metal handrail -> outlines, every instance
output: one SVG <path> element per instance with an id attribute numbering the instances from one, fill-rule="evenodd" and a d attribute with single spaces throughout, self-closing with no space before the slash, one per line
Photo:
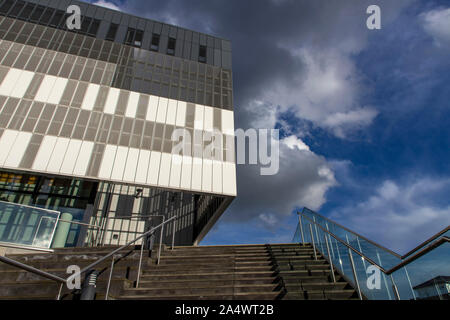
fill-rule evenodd
<path id="1" fill-rule="evenodd" d="M 63 284 L 67 282 L 67 280 L 52 274 L 33 267 L 22 263 L 12 259 L 2 256 L 0 256 L 0 261 L 1 261 L 5 263 L 30 272 L 46 278 Z"/>
<path id="2" fill-rule="evenodd" d="M 174 216 L 169 219 L 163 222 L 157 226 L 144 233 L 133 240 L 122 246 L 112 251 L 108 254 L 101 258 L 95 262 L 89 265 L 78 272 L 71 275 L 65 279 L 52 274 L 33 267 L 14 260 L 6 257 L 0 256 L 0 261 L 13 266 L 35 274 L 57 282 L 61 284 L 58 294 L 57 299 L 58 301 L 61 294 L 62 286 L 68 282 L 86 272 L 112 256 L 112 266 L 114 266 L 114 254 L 128 247 L 144 237 L 154 233 L 158 228 L 163 228 L 165 224 L 169 223 L 170 221 L 178 219 L 178 216 Z M 110 277 L 108 283 L 108 292 L 109 290 L 112 272 L 111 270 Z M 142 246 L 141 249 L 140 265 L 141 265 L 142 255 Z M 138 278 L 137 283 L 139 280 L 140 274 L 138 274 Z M 174 244 L 172 242 L 172 249 Z"/>
<path id="3" fill-rule="evenodd" d="M 428 244 L 441 236 L 450 230 L 450 226 L 448 226 L 444 229 L 423 242 L 413 249 L 403 255 L 401 255 L 375 242 L 345 227 L 334 221 L 333 221 L 326 217 L 306 207 L 303 208 L 313 213 L 323 219 L 329 222 L 334 224 L 343 229 L 370 243 L 375 246 L 392 254 L 398 258 L 403 260 L 414 253 Z M 305 214 L 302 211 L 301 214 Z"/>
<path id="4" fill-rule="evenodd" d="M 177 218 L 176 216 L 173 217 L 163 222 L 159 225 L 155 227 L 144 233 L 138 237 L 124 245 L 114 250 L 108 254 L 101 258 L 95 262 L 82 269 L 81 271 L 70 276 L 67 280 L 71 279 L 77 276 L 82 274 L 96 266 L 100 263 L 106 260 L 118 252 L 128 247 L 144 237 L 152 233 L 156 230 L 160 228 L 169 222 Z"/>
<path id="5" fill-rule="evenodd" d="M 401 257 L 402 260 L 411 255 L 429 243 L 433 241 L 441 236 L 450 230 L 450 226 L 447 227 L 419 245 L 415 248 L 410 251 Z"/>
<path id="6" fill-rule="evenodd" d="M 306 207 L 303 209 L 305 209 L 312 212 L 316 215 L 325 220 L 336 225 L 341 228 L 349 232 L 370 243 L 379 248 L 388 252 L 401 259 L 401 255 L 367 238 L 345 227 L 334 221 L 333 221 L 326 217 Z M 303 211 L 302 214 L 304 214 Z"/>
<path id="7" fill-rule="evenodd" d="M 387 270 L 358 250 L 335 235 L 319 224 L 308 217 L 304 216 L 309 222 L 314 224 L 348 248 L 372 264 L 378 267 L 381 271 L 387 275 L 389 275 L 403 267 L 411 263 L 420 257 L 447 242 L 450 242 L 450 238 L 446 237 L 443 237 L 437 241 L 430 245 L 424 249 L 418 252 L 413 256 L 405 260 L 393 267 Z"/>

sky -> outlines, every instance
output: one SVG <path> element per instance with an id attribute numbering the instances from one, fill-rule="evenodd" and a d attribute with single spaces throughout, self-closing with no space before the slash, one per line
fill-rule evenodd
<path id="1" fill-rule="evenodd" d="M 203 241 L 202 245 L 271 243 L 286 243 L 291 241 L 296 227 L 298 209 L 308 207 L 397 252 L 403 254 L 450 224 L 450 1 L 426 0 L 366 1 L 276 0 L 102 0 L 91 2 L 125 12 L 229 39 L 232 43 L 235 121 L 236 128 L 280 129 L 280 170 L 276 176 L 261 176 L 259 165 L 239 165 L 237 169 L 238 196 Z M 381 8 L 381 30 L 369 30 L 366 25 L 368 6 L 375 4 Z"/>

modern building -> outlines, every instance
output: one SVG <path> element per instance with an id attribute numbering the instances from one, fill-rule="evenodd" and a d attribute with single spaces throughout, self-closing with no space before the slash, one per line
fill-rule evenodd
<path id="1" fill-rule="evenodd" d="M 177 245 L 197 245 L 236 196 L 236 179 L 231 54 L 231 43 L 227 40 L 78 1 L 62 0 L 0 0 L 0 245 L 41 247 L 124 244 L 168 217 L 177 216 L 175 239 Z M 72 14 L 66 8 L 76 4 L 81 10 L 81 28 L 69 30 L 66 21 Z M 164 241 L 172 240 L 172 225 L 164 229 Z M 180 128 L 186 134 L 174 139 Z M 179 141 L 183 141 L 183 152 L 178 151 Z M 47 239 L 40 244 L 35 239 Z"/>
<path id="2" fill-rule="evenodd" d="M 450 300 L 450 276 L 438 276 L 418 285 L 413 288 L 418 295 L 418 299 L 431 300 Z"/>

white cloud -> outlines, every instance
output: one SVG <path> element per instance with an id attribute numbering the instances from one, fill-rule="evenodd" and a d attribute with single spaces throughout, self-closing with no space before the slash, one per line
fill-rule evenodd
<path id="1" fill-rule="evenodd" d="M 450 178 L 436 179 L 424 177 L 426 178 L 416 178 L 403 183 L 387 180 L 379 185 L 372 196 L 363 201 L 340 208 L 332 212 L 329 216 L 335 220 L 363 235 L 380 243 L 391 249 L 404 253 L 443 229 L 450 224 L 450 206 L 448 202 L 439 204 L 439 199 L 448 195 L 450 188 Z"/>
<path id="2" fill-rule="evenodd" d="M 291 135 L 291 136 L 284 138 L 281 142 L 285 144 L 289 149 L 293 149 L 296 148 L 299 150 L 305 150 L 310 151 L 310 148 L 300 139 L 296 136 L 295 135 Z"/>
<path id="3" fill-rule="evenodd" d="M 118 11 L 121 11 L 120 7 L 113 3 L 105 0 L 100 0 L 93 3 L 95 5 L 101 6 L 107 8 Z"/>
<path id="4" fill-rule="evenodd" d="M 436 45 L 440 47 L 443 46 L 450 46 L 450 8 L 440 8 L 421 14 L 420 17 L 422 21 L 423 26 L 426 32 L 432 36 L 434 40 Z"/>
<path id="5" fill-rule="evenodd" d="M 292 110 L 297 117 L 311 121 L 318 126 L 331 131 L 337 136 L 343 138 L 354 131 L 370 125 L 378 113 L 374 108 L 361 105 L 361 94 L 365 89 L 361 83 L 362 82 L 354 63 L 346 54 L 331 49 L 326 52 L 317 51 L 311 48 L 304 48 L 292 51 L 293 56 L 304 64 L 305 70 L 292 79 L 277 82 L 273 86 L 273 90 L 267 91 L 262 99 L 272 108 L 272 113 Z M 274 106 L 278 106 L 281 110 L 276 110 Z M 248 108 L 254 108 L 253 104 Z"/>
<path id="6" fill-rule="evenodd" d="M 295 137 L 280 141 L 280 169 L 277 175 L 269 176 L 260 176 L 260 166 L 243 165 L 238 167 L 237 177 L 238 181 L 238 197 L 233 203 L 224 219 L 231 221 L 249 221 L 253 219 L 259 219 L 265 227 L 271 227 L 290 215 L 293 209 L 298 206 L 305 206 L 318 209 L 326 202 L 326 192 L 336 184 L 334 174 L 327 162 L 324 158 L 315 154 L 299 139 Z"/>

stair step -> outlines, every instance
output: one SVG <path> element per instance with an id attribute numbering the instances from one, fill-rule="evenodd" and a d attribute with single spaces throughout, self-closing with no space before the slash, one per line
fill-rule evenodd
<path id="1" fill-rule="evenodd" d="M 145 288 L 158 288 L 162 287 L 164 288 L 169 286 L 174 287 L 192 287 L 197 285 L 206 286 L 223 286 L 231 284 L 240 285 L 270 284 L 278 284 L 278 280 L 272 277 L 251 278 L 243 279 L 233 279 L 231 276 L 230 279 L 190 279 L 192 278 L 184 279 L 179 279 L 163 280 L 155 281 L 149 280 L 140 281 L 140 287 Z"/>
<path id="2" fill-rule="evenodd" d="M 141 277 L 141 281 L 156 281 L 163 280 L 167 281 L 172 280 L 197 279 L 207 280 L 212 279 L 216 279 L 220 280 L 225 279 L 242 279 L 257 278 L 276 277 L 273 272 L 269 271 L 267 272 L 213 272 L 197 273 L 187 274 L 183 273 L 175 274 L 143 274 Z"/>
<path id="3" fill-rule="evenodd" d="M 144 287 L 136 288 L 129 288 L 124 290 L 124 295 L 146 295 L 155 296 L 164 295 L 162 296 L 171 295 L 186 295 L 194 294 L 199 295 L 222 294 L 229 294 L 253 292 L 277 292 L 281 290 L 281 286 L 278 284 L 266 284 L 244 285 L 206 286 L 200 284 L 196 284 L 198 285 L 181 288 L 183 287 L 172 287 L 169 285 L 165 288 L 148 288 Z"/>
<path id="4" fill-rule="evenodd" d="M 225 294 L 221 293 L 204 295 L 193 294 L 171 295 L 160 295 L 156 296 L 148 295 L 123 295 L 116 298 L 122 300 L 274 300 L 283 295 L 281 292 L 247 292 L 243 293 Z"/>

